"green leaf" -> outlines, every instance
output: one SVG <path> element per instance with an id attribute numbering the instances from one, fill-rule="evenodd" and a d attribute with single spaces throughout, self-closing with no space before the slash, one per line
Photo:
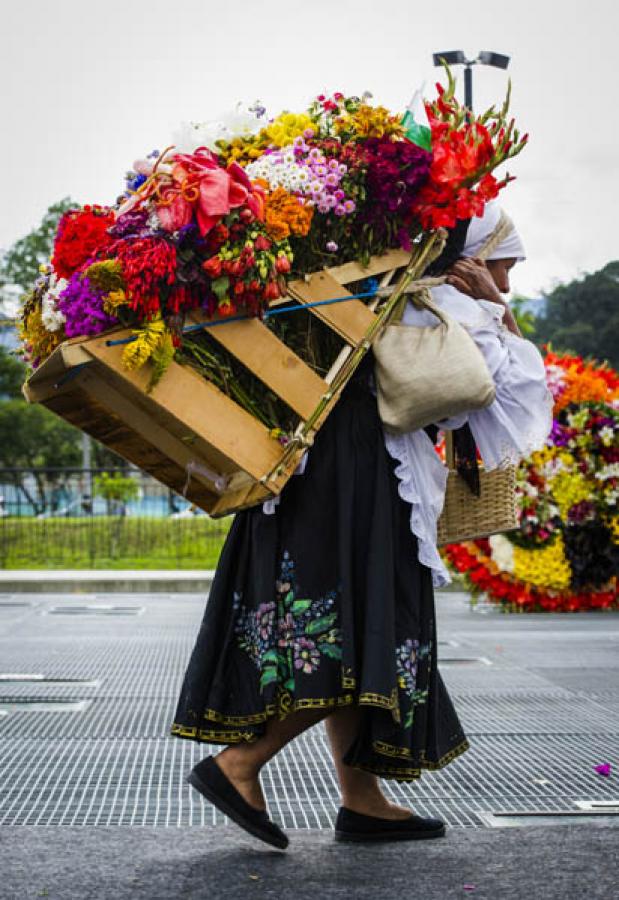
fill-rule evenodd
<path id="1" fill-rule="evenodd" d="M 296 615 L 306 611 L 306 610 L 310 608 L 312 601 L 311 599 L 300 599 L 295 601 L 292 606 L 292 613 Z"/>
<path id="2" fill-rule="evenodd" d="M 285 598 L 284 599 L 284 603 L 286 608 L 290 608 L 294 602 L 295 598 L 294 595 L 294 591 L 291 589 L 287 594 Z"/>
<path id="3" fill-rule="evenodd" d="M 337 645 L 328 643 L 323 641 L 319 643 L 319 648 L 321 652 L 325 655 L 338 660 L 342 659 L 342 648 Z"/>
<path id="4" fill-rule="evenodd" d="M 277 682 L 277 667 L 268 667 L 263 670 L 260 680 L 260 688 L 262 689 L 269 684 Z"/>
<path id="5" fill-rule="evenodd" d="M 230 283 L 228 276 L 221 276 L 211 282 L 211 287 L 218 300 L 223 300 L 227 295 Z"/>
<path id="6" fill-rule="evenodd" d="M 313 635 L 318 634 L 327 630 L 337 621 L 337 613 L 333 613 L 323 617 L 313 620 L 307 625 L 305 630 L 307 634 Z"/>
<path id="7" fill-rule="evenodd" d="M 295 688 L 295 679 L 293 678 L 289 678 L 284 684 L 284 688 L 289 691 L 293 692 Z"/>
<path id="8" fill-rule="evenodd" d="M 270 649 L 264 653 L 261 658 L 261 663 L 277 663 L 278 659 L 278 651 L 275 649 Z"/>

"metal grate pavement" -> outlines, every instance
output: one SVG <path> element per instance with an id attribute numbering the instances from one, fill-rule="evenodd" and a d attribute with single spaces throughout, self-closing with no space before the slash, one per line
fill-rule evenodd
<path id="1" fill-rule="evenodd" d="M 204 608 L 204 597 L 172 595 L 79 598 L 85 605 L 143 606 L 140 616 L 48 616 L 51 606 L 76 606 L 75 597 L 23 598 L 32 607 L 8 607 L 15 597 L 0 599 L 0 824 L 178 826 L 223 825 L 226 820 L 185 783 L 185 774 L 210 748 L 168 735 L 184 671 Z M 514 626 L 522 620 L 488 612 L 481 619 L 456 598 L 451 609 L 439 607 L 442 656 L 480 661 L 444 665 L 443 673 L 473 748 L 442 771 L 426 773 L 413 785 L 384 782 L 386 793 L 422 814 L 439 816 L 455 826 L 487 827 L 493 812 L 555 812 L 579 810 L 578 803 L 618 801 L 618 776 L 600 777 L 592 767 L 607 761 L 619 768 L 619 660 L 604 670 L 604 679 L 578 678 L 571 662 L 574 651 L 573 620 L 553 618 L 547 677 L 536 656 L 534 672 L 527 668 L 527 639 L 520 640 Z M 337 810 L 337 787 L 323 727 L 317 726 L 292 743 L 265 769 L 263 783 L 272 814 L 287 828 L 330 828 Z M 605 652 L 619 633 L 619 617 L 606 617 L 601 630 L 599 617 L 583 615 L 580 641 L 592 661 L 602 658 L 594 650 L 601 640 Z M 53 704 L 81 704 L 81 711 L 55 710 Z M 15 680 L 18 674 L 38 677 L 34 680 Z"/>

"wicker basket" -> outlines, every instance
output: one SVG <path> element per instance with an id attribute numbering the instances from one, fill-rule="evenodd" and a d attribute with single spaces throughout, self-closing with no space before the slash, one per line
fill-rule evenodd
<path id="1" fill-rule="evenodd" d="M 515 529 L 518 525 L 515 489 L 515 467 L 511 465 L 490 471 L 480 470 L 480 496 L 476 497 L 455 469 L 453 442 L 449 434 L 446 443 L 449 472 L 443 511 L 438 521 L 437 536 L 438 545 L 461 542 Z"/>

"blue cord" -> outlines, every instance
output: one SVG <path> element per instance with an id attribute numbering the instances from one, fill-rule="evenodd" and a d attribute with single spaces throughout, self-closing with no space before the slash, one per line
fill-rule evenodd
<path id="1" fill-rule="evenodd" d="M 374 297 L 378 288 L 378 281 L 374 279 L 367 279 L 369 290 L 358 294 L 312 302 L 307 304 L 290 305 L 267 311 L 264 315 L 264 319 L 287 312 L 291 312 L 343 302 Z M 185 334 L 237 321 L 244 321 L 254 317 L 244 315 L 239 315 L 208 322 L 186 326 L 181 333 Z M 137 335 L 126 338 L 106 341 L 106 346 L 112 346 L 129 343 L 137 340 Z"/>

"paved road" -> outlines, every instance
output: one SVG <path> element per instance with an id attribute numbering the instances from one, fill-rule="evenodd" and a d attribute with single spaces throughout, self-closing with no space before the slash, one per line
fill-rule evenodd
<path id="1" fill-rule="evenodd" d="M 394 798 L 411 802 L 420 813 L 442 816 L 452 826 L 445 841 L 369 852 L 334 845 L 330 830 L 337 806 L 337 794 L 321 727 L 298 739 L 268 767 L 264 780 L 273 815 L 292 833 L 291 851 L 286 862 L 247 839 L 187 787 L 183 775 L 206 751 L 192 742 L 171 738 L 168 734 L 180 683 L 205 602 L 200 595 L 61 595 L 0 593 L 0 897 L 200 897 L 267 896 L 316 896 L 400 896 L 449 897 L 613 897 L 610 853 L 619 849 L 619 618 L 616 614 L 508 616 L 482 605 L 471 611 L 464 594 L 442 594 L 438 599 L 441 667 L 471 740 L 472 750 L 440 772 L 428 774 L 415 786 L 387 784 Z M 607 805 L 606 816 L 581 817 L 583 804 Z M 613 765 L 608 779 L 593 770 L 601 762 Z M 304 886 L 288 881 L 298 871 Z"/>

